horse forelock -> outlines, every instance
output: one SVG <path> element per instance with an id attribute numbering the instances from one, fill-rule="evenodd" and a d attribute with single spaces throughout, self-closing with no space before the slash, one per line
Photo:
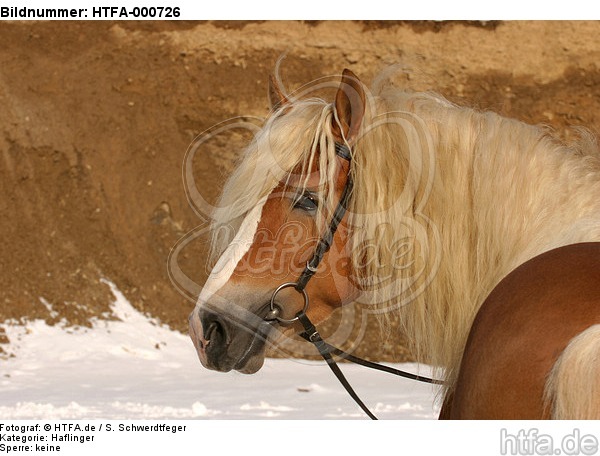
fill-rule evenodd
<path id="1" fill-rule="evenodd" d="M 216 208 L 212 215 L 212 229 L 211 258 L 213 262 L 217 260 L 230 243 L 244 218 L 259 202 L 269 197 L 281 197 L 306 190 L 309 180 L 314 181 L 314 173 L 318 173 L 318 191 L 322 200 L 327 202 L 327 207 L 317 213 L 317 226 L 321 226 L 325 221 L 327 210 L 331 208 L 335 186 L 330 184 L 335 180 L 336 165 L 335 143 L 331 129 L 332 106 L 322 100 L 315 99 L 293 101 L 292 106 L 282 107 L 265 121 L 264 126 L 242 153 L 240 161 L 225 185 Z M 224 232 L 220 229 L 225 226 L 233 228 Z"/>

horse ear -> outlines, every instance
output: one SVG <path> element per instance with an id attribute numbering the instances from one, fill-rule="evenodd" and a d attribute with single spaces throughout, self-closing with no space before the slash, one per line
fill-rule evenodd
<path id="1" fill-rule="evenodd" d="M 275 110 L 284 105 L 288 104 L 289 100 L 284 93 L 279 84 L 279 82 L 274 75 L 270 75 L 269 80 L 269 84 L 268 93 L 271 110 Z"/>
<path id="2" fill-rule="evenodd" d="M 332 125 L 332 129 L 337 141 L 344 142 L 344 141 L 351 142 L 355 140 L 364 116 L 365 108 L 365 95 L 362 83 L 354 73 L 347 69 L 343 70 L 341 83 L 336 94 L 334 107 L 337 120 L 333 118 Z"/>

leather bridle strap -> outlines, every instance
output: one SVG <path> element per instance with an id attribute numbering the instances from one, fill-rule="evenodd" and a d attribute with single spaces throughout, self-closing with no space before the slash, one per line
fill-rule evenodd
<path id="1" fill-rule="evenodd" d="M 317 244 L 314 253 L 296 282 L 285 283 L 278 287 L 271 296 L 270 307 L 271 314 L 265 319 L 276 319 L 282 323 L 291 323 L 297 320 L 302 324 L 304 331 L 300 336 L 313 343 L 336 377 L 349 394 L 364 412 L 373 420 L 378 419 L 367 407 L 352 388 L 334 359 L 332 354 L 363 366 L 398 375 L 407 378 L 429 383 L 439 384 L 443 382 L 413 374 L 365 360 L 354 356 L 332 346 L 325 342 L 314 325 L 310 320 L 306 313 L 309 303 L 308 295 L 305 289 L 307 284 L 317 271 L 318 267 L 324 256 L 330 248 L 337 229 L 346 212 L 353 186 L 350 170 L 339 202 L 333 214 L 329 227 Z M 304 308 L 292 319 L 287 320 L 278 316 L 278 311 L 275 304 L 275 298 L 280 291 L 288 287 L 293 287 L 304 296 Z M 352 157 L 349 148 L 345 145 L 335 143 L 336 155 L 350 162 Z"/>
<path id="2" fill-rule="evenodd" d="M 312 278 L 324 256 L 330 248 L 336 231 L 346 212 L 353 185 L 352 177 L 349 170 L 345 186 L 328 228 L 319 241 L 312 257 L 307 263 L 305 268 L 296 282 L 295 289 L 306 296 L 305 288 L 308 282 Z M 322 338 L 316 328 L 307 316 L 306 308 L 295 316 L 302 325 L 305 331 L 300 335 L 312 343 L 317 349 L 338 380 L 361 409 L 373 420 L 377 420 L 376 416 L 371 412 L 356 393 L 331 355 L 330 347 Z M 345 145 L 335 143 L 336 155 L 350 162 L 352 157 L 349 148 Z"/>
<path id="3" fill-rule="evenodd" d="M 443 384 L 442 381 L 414 374 L 362 359 L 354 356 L 332 346 L 324 341 L 315 326 L 308 317 L 304 310 L 295 315 L 302 325 L 305 331 L 299 335 L 314 345 L 322 357 L 326 362 L 338 380 L 352 398 L 363 411 L 373 420 L 379 420 L 361 400 L 348 381 L 332 356 L 334 354 L 354 363 L 364 366 L 410 379 L 433 384 Z"/>
<path id="4" fill-rule="evenodd" d="M 328 228 L 319 241 L 311 258 L 307 263 L 305 268 L 296 282 L 296 290 L 300 292 L 305 288 L 308 282 L 316 272 L 318 267 L 324 256 L 330 248 L 336 231 L 347 210 L 347 206 L 353 186 L 352 178 L 349 174 L 339 202 L 333 214 L 330 224 Z"/>
<path id="5" fill-rule="evenodd" d="M 331 355 L 333 355 L 350 362 L 366 367 L 399 376 L 405 378 L 426 383 L 435 384 L 443 384 L 443 381 L 424 376 L 419 375 L 397 369 L 360 358 L 344 351 L 323 341 L 325 347 Z M 299 335 L 306 340 L 311 341 L 306 331 Z"/>
<path id="6" fill-rule="evenodd" d="M 334 359 L 332 357 L 328 345 L 324 341 L 315 327 L 304 312 L 301 312 L 297 314 L 298 319 L 303 326 L 305 330 L 303 337 L 312 342 L 326 362 L 336 377 L 349 394 L 365 413 L 373 420 L 379 420 L 368 408 L 362 401 L 353 389 L 347 380 Z"/>
<path id="7" fill-rule="evenodd" d="M 296 282 L 296 290 L 300 292 L 305 289 L 308 282 L 316 272 L 318 267 L 324 256 L 330 248 L 336 231 L 347 210 L 347 206 L 349 201 L 353 186 L 352 178 L 349 170 L 343 191 L 337 206 L 333 214 L 328 228 L 319 241 L 311 258 L 307 263 L 305 268 Z M 351 160 L 351 154 L 349 149 L 346 145 L 335 143 L 335 151 L 338 156 L 350 162 Z"/>

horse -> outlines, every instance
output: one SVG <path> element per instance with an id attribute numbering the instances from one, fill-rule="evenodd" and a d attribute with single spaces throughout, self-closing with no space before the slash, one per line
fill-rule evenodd
<path id="1" fill-rule="evenodd" d="M 354 301 L 383 317 L 396 313 L 417 362 L 431 365 L 443 381 L 441 418 L 599 418 L 600 324 L 600 153 L 592 135 L 581 130 L 577 142 L 563 144 L 548 129 L 452 103 L 437 93 L 413 92 L 394 85 L 394 71 L 383 71 L 369 89 L 347 68 L 338 82 L 314 86 L 333 86 L 333 100 L 286 92 L 276 71 L 269 81 L 270 112 L 225 185 L 213 214 L 210 262 L 214 266 L 189 317 L 190 334 L 202 365 L 209 369 L 253 374 L 263 366 L 266 346 L 287 335 L 301 331 L 298 315 L 305 315 L 317 324 Z"/>

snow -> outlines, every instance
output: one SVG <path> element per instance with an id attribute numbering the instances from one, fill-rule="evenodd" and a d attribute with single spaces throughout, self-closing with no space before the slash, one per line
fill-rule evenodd
<path id="1" fill-rule="evenodd" d="M 0 362 L 0 416 L 4 419 L 313 419 L 366 419 L 365 415 L 354 403 L 324 363 L 299 360 L 267 359 L 261 371 L 251 376 L 235 373 L 218 373 L 202 368 L 188 336 L 172 330 L 136 310 L 110 281 L 106 281 L 115 296 L 111 311 L 116 320 L 94 320 L 92 328 L 72 327 L 62 324 L 50 326 L 40 319 L 21 324 L 9 321 L 0 324 L 11 342 L 3 348 L 10 355 Z M 435 387 L 348 364 L 341 364 L 342 369 L 359 395 L 380 419 L 435 419 L 438 413 Z M 397 364 L 399 368 L 428 375 L 428 369 L 409 364 Z M 51 305 L 41 297 L 41 302 L 51 310 Z"/>

